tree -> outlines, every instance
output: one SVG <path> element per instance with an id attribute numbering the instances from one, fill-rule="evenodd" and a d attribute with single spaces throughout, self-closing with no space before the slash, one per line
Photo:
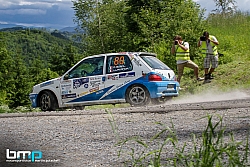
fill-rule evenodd
<path id="1" fill-rule="evenodd" d="M 87 1 L 83 0 L 79 0 L 77 1 L 73 1 L 76 19 L 75 20 L 80 26 L 84 33 L 82 36 L 85 49 L 86 55 L 90 55 L 95 54 L 110 52 L 129 51 L 132 42 L 129 34 L 126 28 L 124 20 L 124 14 L 123 12 L 125 4 L 124 1 L 116 0 L 105 0 L 107 1 L 91 0 Z"/>
<path id="2" fill-rule="evenodd" d="M 216 7 L 217 7 L 214 11 L 218 13 L 227 14 L 225 13 L 230 13 L 234 12 L 237 7 L 236 5 L 236 1 L 234 0 L 214 0 Z"/>
<path id="3" fill-rule="evenodd" d="M 127 6 L 128 9 L 126 13 L 126 21 L 128 28 L 133 34 L 133 39 L 135 46 L 135 48 L 139 48 L 139 50 L 147 51 L 151 51 L 157 53 L 160 59 L 174 69 L 176 65 L 175 64 L 175 57 L 170 55 L 170 50 L 172 43 L 173 37 L 178 34 L 182 36 L 186 42 L 188 40 L 191 46 L 192 58 L 197 54 L 196 44 L 198 38 L 201 33 L 205 28 L 204 15 L 204 11 L 200 10 L 199 5 L 191 0 L 160 0 L 162 1 L 154 0 L 142 1 L 138 4 L 133 4 L 133 0 L 129 0 L 127 4 L 133 6 Z M 130 27 L 134 27 L 134 29 L 130 29 Z"/>
<path id="4" fill-rule="evenodd" d="M 20 54 L 17 53 L 14 57 L 14 60 L 12 65 L 10 75 L 11 73 L 11 84 L 7 87 L 9 87 L 8 92 L 8 98 L 9 102 L 8 104 L 10 108 L 14 108 L 20 106 L 26 106 L 30 104 L 29 98 L 29 94 L 31 90 L 31 83 L 32 85 L 31 79 L 28 74 L 28 70 L 24 63 L 23 58 Z"/>
<path id="5" fill-rule="evenodd" d="M 77 49 L 73 46 L 70 44 L 67 46 L 62 50 L 59 48 L 58 47 L 54 48 L 54 54 L 52 55 L 51 56 L 48 61 L 49 63 L 49 68 L 53 71 L 60 75 L 64 74 L 70 68 L 81 59 L 83 58 L 82 56 L 77 53 Z"/>
<path id="6" fill-rule="evenodd" d="M 5 35 L 4 33 L 0 32 L 0 105 L 7 105 L 11 102 L 8 97 L 11 96 L 11 91 L 14 87 L 14 83 L 12 69 L 14 60 L 13 59 L 6 48 Z"/>
<path id="7" fill-rule="evenodd" d="M 10 73 L 12 65 L 12 59 L 8 52 L 3 43 L 0 43 L 0 105 L 3 105 L 8 103 L 9 88 L 12 86 L 12 79 Z"/>

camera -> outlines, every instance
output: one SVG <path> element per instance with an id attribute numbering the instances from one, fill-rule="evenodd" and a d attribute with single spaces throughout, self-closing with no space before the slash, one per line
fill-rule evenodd
<path id="1" fill-rule="evenodd" d="M 175 39 L 175 45 L 179 44 L 178 43 L 177 39 L 176 41 Z"/>
<path id="2" fill-rule="evenodd" d="M 200 41 L 206 41 L 206 37 L 205 36 L 201 36 L 200 39 Z"/>

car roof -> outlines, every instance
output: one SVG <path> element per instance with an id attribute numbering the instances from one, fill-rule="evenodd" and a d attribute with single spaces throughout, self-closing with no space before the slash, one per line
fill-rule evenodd
<path id="1" fill-rule="evenodd" d="M 109 53 L 106 55 L 112 55 L 123 54 L 126 55 L 124 54 L 128 55 L 133 54 L 136 55 L 134 54 L 141 55 L 147 55 L 156 56 L 156 54 L 155 53 L 145 52 L 119 52 L 117 53 Z"/>
<path id="2" fill-rule="evenodd" d="M 118 53 L 113 53 L 99 54 L 85 57 L 85 58 L 96 57 L 105 56 L 120 55 L 132 55 L 130 54 L 137 55 L 148 55 L 156 57 L 156 54 L 155 53 L 145 52 L 116 52 Z"/>

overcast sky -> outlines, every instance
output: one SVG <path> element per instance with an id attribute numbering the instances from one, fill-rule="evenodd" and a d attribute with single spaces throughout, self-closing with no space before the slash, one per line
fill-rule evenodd
<path id="1" fill-rule="evenodd" d="M 214 0 L 193 0 L 196 2 L 199 4 L 200 4 L 201 8 L 205 8 L 207 10 L 207 14 L 208 13 L 215 9 L 216 7 L 215 8 L 215 4 Z M 250 13 L 250 0 L 235 0 L 236 2 L 236 4 L 235 4 L 239 10 L 244 11 L 249 11 Z"/>
<path id="2" fill-rule="evenodd" d="M 73 22 L 74 15 L 73 4 L 71 0 L 0 0 L 0 24 L 17 24 L 26 26 L 49 27 L 55 28 L 59 29 L 65 27 L 72 27 L 77 26 Z M 209 12 L 215 8 L 214 4 L 214 0 L 193 0 L 200 4 L 202 8 L 206 8 L 208 12 Z M 250 0 L 236 0 L 238 8 L 242 11 L 250 11 Z"/>

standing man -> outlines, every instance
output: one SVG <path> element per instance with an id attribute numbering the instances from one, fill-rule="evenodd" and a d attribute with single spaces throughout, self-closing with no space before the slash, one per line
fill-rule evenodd
<path id="1" fill-rule="evenodd" d="M 205 79 L 204 83 L 208 83 L 212 81 L 209 81 L 214 78 L 210 75 L 214 72 L 214 69 L 218 67 L 218 54 L 217 45 L 219 45 L 219 43 L 215 36 L 211 35 L 206 31 L 203 34 L 203 35 L 198 42 L 198 47 L 201 47 L 202 51 L 202 55 L 205 57 L 204 61 Z M 210 66 L 211 63 L 211 68 Z"/>
<path id="2" fill-rule="evenodd" d="M 186 67 L 190 68 L 194 70 L 194 74 L 197 80 L 197 81 L 201 81 L 205 79 L 204 78 L 200 78 L 198 75 L 199 68 L 198 67 L 194 62 L 190 60 L 189 51 L 189 43 L 183 41 L 181 36 L 177 35 L 174 39 L 171 51 L 171 53 L 176 55 L 176 59 L 177 65 L 178 74 L 177 81 L 180 83 L 181 78 L 183 74 L 184 68 L 185 67 Z"/>

